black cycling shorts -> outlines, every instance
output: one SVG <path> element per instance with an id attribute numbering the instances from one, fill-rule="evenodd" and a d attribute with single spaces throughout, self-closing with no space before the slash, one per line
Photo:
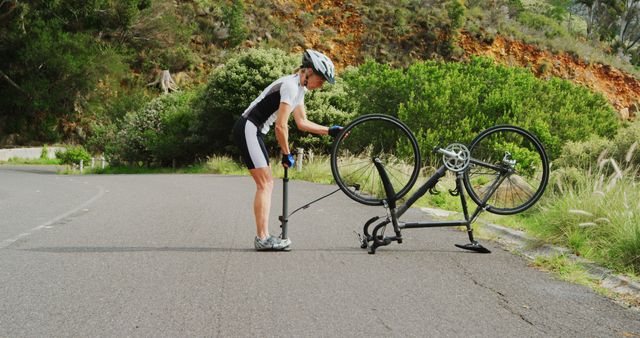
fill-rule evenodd
<path id="1" fill-rule="evenodd" d="M 237 146 L 239 147 L 241 156 L 244 162 L 249 169 L 253 169 L 267 167 L 269 166 L 269 162 L 266 147 L 263 138 L 264 136 L 255 124 L 245 118 L 241 118 L 234 124 L 233 134 L 234 140 Z"/>

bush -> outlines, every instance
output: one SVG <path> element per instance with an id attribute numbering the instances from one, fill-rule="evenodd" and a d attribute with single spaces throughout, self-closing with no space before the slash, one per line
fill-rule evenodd
<path id="1" fill-rule="evenodd" d="M 198 153 L 203 157 L 213 154 L 238 154 L 231 137 L 231 132 L 235 122 L 264 88 L 280 77 L 292 73 L 300 64 L 300 55 L 291 55 L 276 49 L 249 49 L 231 57 L 224 66 L 217 69 L 211 74 L 209 83 L 197 101 L 196 108 L 198 112 L 196 133 Z M 349 97 L 342 84 L 332 86 L 327 84 L 324 89 L 307 93 L 305 100 L 309 120 L 325 125 L 346 123 L 346 115 L 337 106 L 349 107 Z M 328 147 L 330 140 L 309 139 L 309 135 L 294 131 L 295 127 L 292 127 L 290 141 L 295 147 Z M 277 147 L 274 134 L 270 132 L 265 140 L 268 147 Z"/>
<path id="2" fill-rule="evenodd" d="M 555 20 L 549 17 L 544 15 L 526 11 L 520 14 L 517 19 L 520 22 L 524 25 L 537 31 L 543 32 L 545 36 L 550 39 L 557 37 L 565 37 L 569 35 L 567 31 Z"/>
<path id="3" fill-rule="evenodd" d="M 41 151 L 40 158 L 41 159 L 45 160 L 49 158 L 49 151 L 47 145 L 45 144 L 42 149 Z"/>
<path id="4" fill-rule="evenodd" d="M 605 151 L 609 153 L 613 143 L 610 140 L 594 135 L 584 141 L 569 141 L 563 146 L 561 154 L 554 163 L 557 166 L 561 168 L 579 168 L 585 170 L 589 170 L 593 169 L 598 165 L 597 158 L 602 155 L 606 155 Z"/>
<path id="5" fill-rule="evenodd" d="M 308 119 L 316 123 L 327 126 L 336 125 L 340 125 L 345 126 L 353 118 L 355 110 L 355 101 L 350 99 L 346 90 L 346 86 L 343 80 L 338 78 L 334 85 L 326 84 L 320 89 L 306 93 L 305 102 L 306 110 Z M 290 143 L 293 149 L 297 148 L 312 149 L 317 153 L 328 153 L 332 142 L 332 138 L 328 136 L 319 137 L 309 133 L 300 131 L 296 128 L 292 118 L 290 123 L 289 134 Z"/>
<path id="6" fill-rule="evenodd" d="M 298 59 L 279 50 L 273 49 L 251 49 L 235 55 L 228 60 L 224 66 L 216 69 L 212 72 L 210 79 L 201 97 L 197 99 L 196 108 L 198 113 L 197 122 L 197 129 L 199 153 L 206 155 L 232 152 L 233 148 L 231 137 L 231 132 L 234 123 L 249 105 L 259 94 L 265 88 L 274 80 L 286 74 L 290 74 L 298 65 Z"/>
<path id="7" fill-rule="evenodd" d="M 107 122 L 100 123 L 94 122 L 91 126 L 92 135 L 90 136 L 85 144 L 86 149 L 87 149 L 93 153 L 99 154 L 103 154 L 107 152 L 106 149 L 112 146 L 112 144 L 118 131 L 118 126 L 115 122 L 105 121 Z"/>
<path id="8" fill-rule="evenodd" d="M 565 168 L 572 167 L 587 171 L 594 169 L 601 164 L 597 162 L 599 160 L 612 158 L 618 165 L 630 167 L 640 168 L 640 157 L 638 154 L 640 151 L 640 121 L 636 122 L 626 127 L 620 129 L 614 137 L 610 138 L 606 138 L 594 136 L 584 141 L 576 142 L 569 142 L 562 148 L 562 152 L 555 164 L 559 167 Z"/>
<path id="9" fill-rule="evenodd" d="M 397 69 L 371 62 L 366 63 L 354 72 L 345 75 L 349 90 L 349 96 L 357 100 L 358 114 L 381 113 L 397 116 L 406 122 L 416 135 L 424 152 L 434 146 L 458 142 L 469 143 L 480 131 L 497 124 L 514 124 L 530 130 L 541 140 L 552 159 L 558 158 L 563 143 L 573 140 L 583 140 L 593 134 L 609 137 L 614 134 L 619 125 L 615 112 L 601 95 L 592 93 L 587 89 L 556 78 L 546 81 L 538 79 L 527 70 L 496 65 L 491 59 L 475 58 L 466 63 L 449 63 L 432 61 L 418 62 L 405 69 Z"/>
<path id="10" fill-rule="evenodd" d="M 568 167 L 564 168 L 558 168 L 552 171 L 550 175 L 549 188 L 552 189 L 550 193 L 561 195 L 569 191 L 579 189 L 584 183 L 587 179 L 587 172 L 583 170 L 580 170 L 574 167 Z"/>
<path id="11" fill-rule="evenodd" d="M 240 44 L 247 39 L 248 35 L 248 30 L 245 23 L 245 6 L 244 1 L 240 0 L 233 0 L 231 7 L 227 9 L 226 18 L 226 22 L 229 27 L 229 38 L 228 40 L 231 46 L 236 46 Z"/>
<path id="12" fill-rule="evenodd" d="M 197 64 L 202 62 L 198 55 L 184 45 L 179 47 L 171 48 L 164 51 L 160 53 L 159 58 L 161 61 L 159 66 L 163 69 L 168 69 L 176 71 L 187 69 L 191 69 Z"/>
<path id="13" fill-rule="evenodd" d="M 131 164 L 142 162 L 148 165 L 170 165 L 175 161 L 178 165 L 192 162 L 196 157 L 192 144 L 192 136 L 190 128 L 195 116 L 191 104 L 198 92 L 178 92 L 160 96 L 150 102 L 140 110 L 126 114 L 116 127 L 105 127 L 99 130 L 99 134 L 110 139 L 105 144 L 105 156 L 111 164 Z"/>
<path id="14" fill-rule="evenodd" d="M 635 273 L 640 272 L 640 204 L 636 201 L 640 200 L 640 192 L 637 188 L 636 178 L 632 175 L 610 176 L 596 169 L 590 173 L 572 168 L 556 170 L 552 176 L 552 189 L 546 192 L 541 204 L 544 211 L 531 215 L 533 233 L 561 245 L 571 248 L 576 254 L 617 270 Z"/>
<path id="15" fill-rule="evenodd" d="M 178 164 L 186 164 L 192 162 L 197 158 L 193 148 L 193 139 L 191 129 L 195 119 L 195 113 L 192 107 L 192 103 L 198 92 L 195 91 L 191 92 L 179 93 L 172 95 L 165 95 L 153 101 L 144 109 L 148 111 L 157 111 L 160 117 L 160 127 L 157 133 L 151 134 L 147 146 L 152 156 L 153 161 L 161 165 Z"/>
<path id="16" fill-rule="evenodd" d="M 90 154 L 81 146 L 70 146 L 64 150 L 60 150 L 56 151 L 56 158 L 59 159 L 62 164 L 72 165 L 75 164 L 79 164 L 82 159 L 85 165 L 91 160 Z"/>
<path id="17" fill-rule="evenodd" d="M 613 140 L 613 142 L 611 150 L 613 157 L 619 161 L 619 163 L 624 163 L 628 165 L 632 165 L 636 167 L 640 167 L 640 157 L 638 154 L 640 151 L 640 120 L 636 120 L 634 123 L 625 128 L 620 129 Z"/>
<path id="18" fill-rule="evenodd" d="M 561 156 L 554 163 L 558 168 L 551 173 L 551 190 L 545 197 L 545 212 L 534 215 L 535 232 L 571 248 L 577 253 L 620 271 L 626 270 L 636 273 L 640 270 L 640 223 L 638 216 L 640 206 L 637 202 L 640 197 L 637 187 L 638 168 L 640 167 L 640 158 L 637 154 L 640 140 L 640 121 L 619 130 L 613 138 L 607 138 L 594 136 L 584 141 L 567 143 L 563 148 Z"/>

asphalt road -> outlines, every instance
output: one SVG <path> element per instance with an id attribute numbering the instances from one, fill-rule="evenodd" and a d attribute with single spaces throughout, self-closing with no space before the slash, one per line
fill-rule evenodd
<path id="1" fill-rule="evenodd" d="M 493 251 L 492 255 L 463 252 L 452 244 L 466 242 L 465 233 L 451 229 L 406 229 L 404 244 L 380 248 L 375 256 L 359 248 L 354 234 L 368 218 L 385 213 L 381 208 L 360 206 L 339 193 L 291 217 L 289 231 L 294 250 L 286 253 L 266 253 L 253 251 L 254 226 L 252 213 L 253 183 L 251 178 L 208 175 L 173 175 L 61 176 L 37 167 L 23 168 L 0 166 L 0 337 L 94 336 L 211 337 L 279 336 L 302 337 L 329 336 L 363 337 L 384 336 L 456 337 L 481 336 L 626 337 L 640 334 L 640 312 L 623 307 L 583 287 L 560 281 L 529 266 L 525 260 L 499 248 L 496 243 L 483 243 Z M 290 185 L 290 209 L 332 191 L 334 187 L 294 181 Z M 278 181 L 273 197 L 271 233 L 279 234 L 277 219 L 281 205 L 281 186 Z M 422 219 L 420 212 L 409 212 L 405 219 Z"/>

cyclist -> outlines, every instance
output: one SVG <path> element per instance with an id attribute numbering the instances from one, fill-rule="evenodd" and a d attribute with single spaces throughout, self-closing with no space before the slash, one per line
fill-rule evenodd
<path id="1" fill-rule="evenodd" d="M 283 250 L 289 247 L 292 242 L 288 239 L 283 239 L 269 235 L 268 223 L 273 185 L 273 179 L 265 145 L 262 137 L 270 130 L 271 125 L 275 123 L 275 134 L 282 153 L 282 164 L 285 168 L 294 167 L 294 158 L 290 150 L 288 140 L 288 120 L 292 111 L 297 129 L 315 134 L 337 136 L 342 128 L 341 126 L 326 127 L 307 120 L 304 104 L 304 96 L 306 91 L 321 88 L 325 81 L 332 84 L 336 81 L 334 77 L 335 69 L 333 63 L 326 55 L 308 48 L 303 54 L 302 65 L 294 74 L 282 77 L 270 84 L 248 107 L 234 126 L 234 139 L 236 144 L 240 149 L 240 153 L 256 184 L 256 191 L 254 201 L 254 211 L 256 226 L 256 236 L 254 242 L 255 250 Z"/>

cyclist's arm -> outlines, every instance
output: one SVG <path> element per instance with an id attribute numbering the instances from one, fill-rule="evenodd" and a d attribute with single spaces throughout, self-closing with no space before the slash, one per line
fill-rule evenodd
<path id="1" fill-rule="evenodd" d="M 280 102 L 275 123 L 275 132 L 276 138 L 283 154 L 290 154 L 290 151 L 288 141 L 288 119 L 290 115 L 291 111 L 290 105 L 284 102 Z"/>
<path id="2" fill-rule="evenodd" d="M 308 120 L 306 114 L 306 112 L 303 105 L 298 105 L 293 112 L 297 128 L 302 131 L 308 132 L 319 135 L 327 135 L 329 128 L 325 126 L 320 125 Z"/>

